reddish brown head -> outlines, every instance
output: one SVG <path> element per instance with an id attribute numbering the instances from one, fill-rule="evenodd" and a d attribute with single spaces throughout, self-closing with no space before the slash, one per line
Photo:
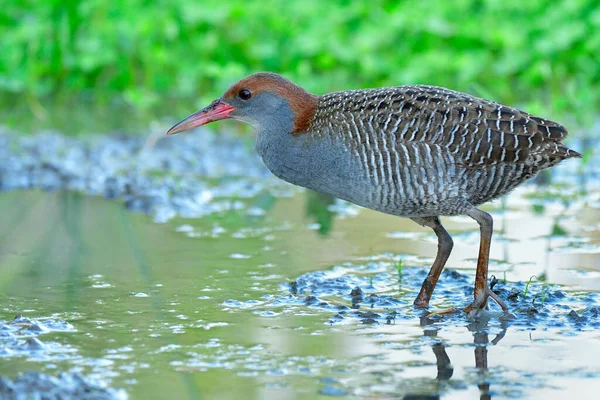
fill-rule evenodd
<path id="1" fill-rule="evenodd" d="M 273 73 L 261 72 L 248 76 L 232 86 L 218 99 L 205 108 L 191 115 L 171 128 L 166 134 L 171 135 L 197 127 L 218 120 L 230 118 L 250 124 L 258 130 L 263 129 L 273 130 L 273 126 L 265 126 L 266 124 L 285 127 L 286 133 L 300 134 L 306 130 L 315 111 L 318 101 L 318 96 L 309 93 L 284 77 Z M 291 124 L 291 129 L 287 126 Z"/>

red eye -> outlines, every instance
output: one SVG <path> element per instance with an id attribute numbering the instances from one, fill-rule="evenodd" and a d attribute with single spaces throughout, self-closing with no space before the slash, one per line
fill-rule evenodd
<path id="1" fill-rule="evenodd" d="M 238 95 L 240 99 L 245 101 L 248 100 L 252 97 L 252 93 L 250 90 L 246 89 L 241 89 Z"/>

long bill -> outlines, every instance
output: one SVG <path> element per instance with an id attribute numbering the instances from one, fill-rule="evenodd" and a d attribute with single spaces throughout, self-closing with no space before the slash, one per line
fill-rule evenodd
<path id="1" fill-rule="evenodd" d="M 206 107 L 189 116 L 172 127 L 168 130 L 167 135 L 172 135 L 198 127 L 214 121 L 231 118 L 230 113 L 236 108 L 224 102 L 220 99 L 217 99 Z"/>

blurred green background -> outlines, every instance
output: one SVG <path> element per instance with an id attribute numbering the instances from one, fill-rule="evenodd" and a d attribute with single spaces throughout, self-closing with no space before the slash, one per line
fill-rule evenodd
<path id="1" fill-rule="evenodd" d="M 250 73 L 265 70 L 281 73 L 315 93 L 354 88 L 420 83 L 444 86 L 503 102 L 582 127 L 594 123 L 600 103 L 600 4 L 599 0 L 513 0 L 329 1 L 167 0 L 80 0 L 3 0 L 0 23 L 0 123 L 22 132 L 52 127 L 72 134 L 109 131 L 146 132 L 151 121 L 173 122 L 216 97 L 233 82 Z"/>

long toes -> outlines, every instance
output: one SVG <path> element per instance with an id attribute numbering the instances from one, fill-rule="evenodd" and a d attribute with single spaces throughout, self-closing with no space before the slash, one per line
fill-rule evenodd
<path id="1" fill-rule="evenodd" d="M 487 302 L 489 295 L 490 289 L 480 291 L 476 291 L 474 299 L 472 303 L 463 310 L 468 314 L 468 318 L 471 319 L 479 315 L 479 313 L 487 308 Z"/>
<path id="2" fill-rule="evenodd" d="M 508 307 L 504 302 L 504 301 L 500 299 L 498 295 L 496 295 L 490 288 L 489 293 L 489 295 L 502 309 L 504 313 L 508 313 Z"/>
<path id="3" fill-rule="evenodd" d="M 460 309 L 459 309 L 452 307 L 450 308 L 444 309 L 430 312 L 429 315 L 444 315 L 456 313 L 456 312 L 460 312 Z"/>
<path id="4" fill-rule="evenodd" d="M 482 311 L 486 309 L 487 301 L 483 303 L 477 303 L 473 302 L 463 310 L 468 313 L 467 314 L 469 319 L 472 319 L 478 316 Z"/>
<path id="5" fill-rule="evenodd" d="M 477 316 L 484 310 L 487 308 L 487 304 L 488 298 L 492 298 L 502 309 L 505 314 L 508 313 L 508 307 L 491 289 L 487 288 L 484 292 L 477 295 L 472 303 L 463 310 L 464 312 L 468 313 L 468 318 L 473 318 Z"/>

